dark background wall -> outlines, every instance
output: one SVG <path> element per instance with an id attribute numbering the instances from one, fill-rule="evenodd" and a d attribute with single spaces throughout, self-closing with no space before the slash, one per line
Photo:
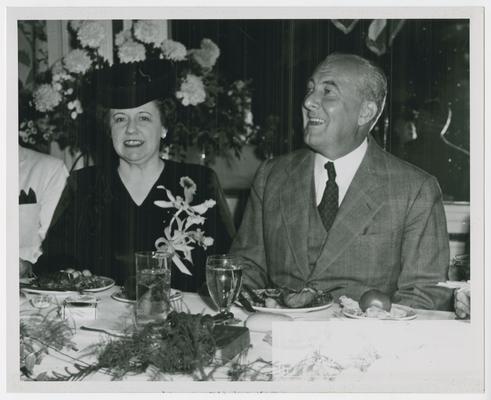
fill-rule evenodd
<path id="1" fill-rule="evenodd" d="M 449 106 L 452 111 L 452 121 L 446 137 L 460 147 L 469 150 L 469 25 L 467 20 L 407 20 L 384 55 L 377 55 L 366 46 L 367 33 L 371 20 L 360 20 L 349 34 L 344 34 L 328 20 L 180 20 L 171 22 L 171 37 L 190 47 L 198 47 L 202 38 L 209 37 L 222 49 L 217 68 L 228 77 L 235 79 L 253 79 L 253 94 L 252 107 L 255 123 L 262 124 L 267 116 L 273 114 L 279 116 L 279 126 L 273 148 L 273 154 L 281 154 L 300 147 L 302 143 L 300 110 L 308 77 L 317 64 L 328 54 L 335 51 L 358 54 L 376 62 L 385 70 L 389 81 L 389 95 L 385 112 L 374 131 L 375 138 L 388 150 L 436 175 L 447 200 L 469 200 L 469 161 L 466 155 L 445 144 L 438 135 L 448 115 Z M 417 132 L 417 139 L 405 142 L 403 129 L 412 125 Z"/>

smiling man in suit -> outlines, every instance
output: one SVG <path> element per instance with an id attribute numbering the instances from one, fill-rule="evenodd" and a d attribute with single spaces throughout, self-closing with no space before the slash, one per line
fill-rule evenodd
<path id="1" fill-rule="evenodd" d="M 275 287 L 333 289 L 333 296 L 347 295 L 357 300 L 367 289 L 376 288 L 390 295 L 393 302 L 424 309 L 451 309 L 451 290 L 436 286 L 437 282 L 446 280 L 449 261 L 449 244 L 441 192 L 436 179 L 423 171 L 391 155 L 378 146 L 369 133 L 383 111 L 387 90 L 387 83 L 384 73 L 370 62 L 356 55 L 331 54 L 317 67 L 309 80 L 303 105 L 304 141 L 308 147 L 266 162 L 257 172 L 241 227 L 230 251 L 246 258 L 245 283 L 255 288 Z"/>

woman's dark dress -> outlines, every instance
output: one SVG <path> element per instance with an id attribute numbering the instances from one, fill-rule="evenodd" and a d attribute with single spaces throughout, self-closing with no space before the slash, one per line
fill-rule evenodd
<path id="1" fill-rule="evenodd" d="M 165 191 L 157 188 L 161 184 L 171 191 L 174 196 L 179 195 L 184 198 L 183 188 L 180 184 L 181 177 L 188 176 L 197 184 L 197 190 L 191 205 L 198 204 L 208 199 L 216 200 L 216 205 L 204 214 L 205 224 L 201 226 L 194 225 L 193 229 L 200 228 L 205 231 L 205 235 L 214 237 L 214 245 L 204 250 L 197 245 L 192 252 L 193 264 L 183 261 L 193 275 L 189 276 L 182 273 L 173 265 L 172 270 L 172 287 L 186 291 L 197 291 L 205 281 L 205 263 L 207 255 L 224 253 L 228 251 L 234 231 L 232 220 L 224 196 L 214 172 L 207 168 L 197 165 L 178 163 L 166 159 L 164 170 L 141 205 L 136 205 L 123 184 L 116 169 L 106 175 L 102 184 L 96 167 L 90 167 L 74 172 L 70 178 L 56 210 L 49 230 L 43 245 L 43 254 L 36 265 L 36 272 L 55 271 L 69 267 L 77 269 L 88 269 L 95 274 L 112 277 L 119 284 L 124 284 L 127 277 L 135 274 L 134 255 L 136 251 L 155 250 L 155 241 L 164 234 L 164 229 L 169 223 L 176 209 L 170 208 L 160 208 L 153 203 L 157 200 L 168 200 Z"/>

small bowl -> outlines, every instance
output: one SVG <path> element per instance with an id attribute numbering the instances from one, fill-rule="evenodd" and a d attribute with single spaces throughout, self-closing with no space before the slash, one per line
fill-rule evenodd
<path id="1" fill-rule="evenodd" d="M 49 295 L 39 295 L 37 296 L 32 296 L 30 299 L 30 303 L 31 303 L 33 307 L 40 309 L 47 308 L 53 305 L 56 305 L 56 300 L 53 296 Z"/>

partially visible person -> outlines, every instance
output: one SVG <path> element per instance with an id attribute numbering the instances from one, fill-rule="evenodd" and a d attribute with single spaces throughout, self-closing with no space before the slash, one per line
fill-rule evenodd
<path id="1" fill-rule="evenodd" d="M 68 173 L 62 160 L 42 153 L 19 146 L 19 228 L 19 273 L 22 278 L 30 273 L 32 264 L 36 263 L 42 252 L 41 244 L 45 237 L 54 212 L 66 183 Z"/>
<path id="2" fill-rule="evenodd" d="M 104 107 L 104 132 L 100 132 L 98 152 L 95 158 L 95 166 L 78 170 L 70 177 L 44 244 L 45 253 L 36 266 L 39 271 L 57 270 L 68 266 L 78 269 L 87 269 L 96 274 L 114 278 L 118 284 L 123 285 L 135 274 L 134 255 L 136 251 L 156 250 L 156 240 L 164 235 L 164 230 L 170 223 L 175 209 L 158 207 L 154 201 L 168 200 L 165 191 L 158 188 L 162 185 L 175 196 L 186 197 L 184 177 L 190 178 L 196 185 L 192 206 L 210 199 L 216 201 L 216 205 L 203 214 L 205 220 L 204 225 L 194 226 L 203 230 L 203 234 L 214 239 L 214 243 L 205 249 L 196 245 L 191 254 L 193 262 L 182 260 L 192 275 L 187 275 L 173 265 L 171 277 L 171 287 L 186 291 L 197 291 L 205 281 L 205 262 L 208 254 L 223 253 L 228 251 L 234 231 L 234 227 L 224 195 L 215 173 L 211 169 L 198 165 L 186 164 L 160 158 L 159 153 L 161 141 L 167 134 L 166 123 L 162 110 L 165 105 L 162 99 L 175 93 L 175 73 L 163 64 L 148 62 L 116 65 L 101 71 L 97 79 L 98 99 Z"/>
<path id="3" fill-rule="evenodd" d="M 393 137 L 390 152 L 401 159 L 407 159 L 407 147 L 414 141 L 418 139 L 418 136 L 414 120 L 415 120 L 415 111 L 409 106 L 404 105 L 397 107 L 396 116 L 393 123 Z"/>
<path id="4" fill-rule="evenodd" d="M 358 301 L 362 294 L 369 289 L 377 289 L 389 295 L 393 302 L 416 308 L 452 310 L 452 290 L 437 286 L 437 282 L 446 281 L 449 263 L 449 243 L 441 191 L 436 179 L 428 173 L 393 156 L 379 147 L 370 132 L 383 110 L 387 91 L 387 81 L 383 72 L 366 59 L 351 54 L 332 54 L 319 64 L 308 81 L 303 105 L 304 141 L 308 147 L 266 162 L 258 169 L 241 226 L 230 251 L 246 258 L 248 268 L 244 270 L 244 283 L 254 288 L 287 287 L 297 290 L 311 288 L 331 291 L 334 297 L 346 295 Z"/>
<path id="5" fill-rule="evenodd" d="M 441 139 L 440 134 L 446 122 L 448 110 L 444 107 L 438 99 L 432 99 L 424 103 L 415 113 L 414 124 L 415 122 L 416 139 L 407 143 L 405 147 L 406 152 L 405 159 L 414 165 L 416 165 L 437 178 L 443 193 L 450 193 L 449 185 L 451 184 L 451 179 L 449 159 L 449 148 Z"/>

